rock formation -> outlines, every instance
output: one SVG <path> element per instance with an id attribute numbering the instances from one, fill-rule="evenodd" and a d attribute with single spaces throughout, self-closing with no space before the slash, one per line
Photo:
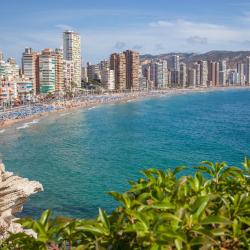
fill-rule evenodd
<path id="1" fill-rule="evenodd" d="M 8 235 L 8 232 L 15 233 L 24 231 L 21 226 L 21 225 L 15 222 L 17 219 L 14 215 L 19 212 L 21 212 L 23 208 L 23 204 L 26 202 L 30 195 L 43 191 L 43 187 L 39 182 L 35 181 L 29 181 L 28 179 L 16 176 L 11 172 L 5 171 L 4 164 L 0 163 L 0 240 L 4 238 Z"/>

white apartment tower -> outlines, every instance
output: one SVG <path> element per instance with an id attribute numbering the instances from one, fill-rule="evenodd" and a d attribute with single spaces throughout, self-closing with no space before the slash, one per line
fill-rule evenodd
<path id="1" fill-rule="evenodd" d="M 249 85 L 250 85 L 250 57 L 247 57 L 246 68 L 246 84 Z"/>
<path id="2" fill-rule="evenodd" d="M 208 66 L 207 61 L 201 61 L 197 62 L 200 64 L 200 86 L 203 87 L 207 87 L 208 79 Z"/>
<path id="3" fill-rule="evenodd" d="M 74 67 L 74 71 L 73 82 L 75 82 L 79 88 L 81 86 L 81 40 L 80 36 L 78 33 L 71 31 L 65 31 L 63 34 L 63 52 L 64 60 L 69 60 L 73 62 Z"/>

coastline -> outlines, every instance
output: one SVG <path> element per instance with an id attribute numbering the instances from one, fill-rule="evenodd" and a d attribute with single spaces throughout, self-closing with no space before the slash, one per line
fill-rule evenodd
<path id="1" fill-rule="evenodd" d="M 214 87 L 210 88 L 176 89 L 171 89 L 157 90 L 137 92 L 123 93 L 114 94 L 110 95 L 100 95 L 99 98 L 90 101 L 86 100 L 80 100 L 74 99 L 61 102 L 57 101 L 51 104 L 55 109 L 47 112 L 42 112 L 38 114 L 32 115 L 28 115 L 22 118 L 14 119 L 0 120 L 0 129 L 4 129 L 12 126 L 18 123 L 27 122 L 36 119 L 46 117 L 48 114 L 59 113 L 66 111 L 70 111 L 78 109 L 89 109 L 98 106 L 110 104 L 117 104 L 124 103 L 132 101 L 139 101 L 143 99 L 167 96 L 172 96 L 181 94 L 192 93 L 208 92 L 217 91 L 234 90 L 243 89 L 250 89 L 250 86 L 232 86 L 228 87 Z"/>

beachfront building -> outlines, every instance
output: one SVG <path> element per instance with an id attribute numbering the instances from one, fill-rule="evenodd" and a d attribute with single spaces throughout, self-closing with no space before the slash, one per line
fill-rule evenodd
<path id="1" fill-rule="evenodd" d="M 72 84 L 74 77 L 73 78 L 74 74 L 74 65 L 72 61 L 70 60 L 63 60 L 63 87 L 64 91 L 71 90 L 72 88 Z"/>
<path id="2" fill-rule="evenodd" d="M 44 49 L 39 57 L 39 77 L 40 93 L 43 94 L 54 92 L 59 93 L 57 94 L 62 94 L 64 87 L 63 58 L 62 50 L 58 49 L 52 50 L 54 49 Z"/>
<path id="3" fill-rule="evenodd" d="M 196 69 L 194 68 L 189 68 L 188 71 L 188 79 L 187 77 L 188 84 L 187 82 L 188 87 L 193 88 L 197 87 L 196 86 Z"/>
<path id="4" fill-rule="evenodd" d="M 39 57 L 39 76 L 40 88 L 40 92 L 41 94 L 45 94 L 53 92 L 55 92 L 56 88 L 56 59 L 54 55 L 53 54 L 53 50 L 51 49 L 44 49 Z"/>
<path id="5" fill-rule="evenodd" d="M 36 95 L 37 94 L 40 92 L 39 75 L 39 55 L 40 53 L 32 51 L 32 48 L 25 48 L 25 50 L 22 55 L 22 72 L 26 78 L 27 76 L 27 78 L 32 81 L 33 85 L 34 94 Z"/>
<path id="6" fill-rule="evenodd" d="M 33 84 L 33 82 L 27 79 L 23 79 L 22 81 L 18 81 L 16 84 L 17 88 L 17 92 L 19 100 L 23 102 L 27 101 L 31 101 L 34 95 Z"/>
<path id="7" fill-rule="evenodd" d="M 182 62 L 181 64 L 180 62 L 180 87 L 185 88 L 187 87 L 187 69 L 186 64 Z"/>
<path id="8" fill-rule="evenodd" d="M 73 62 L 74 68 L 73 82 L 75 82 L 78 87 L 81 87 L 81 68 L 82 70 L 81 61 L 81 38 L 79 34 L 75 32 L 67 30 L 63 34 L 63 56 L 64 60 L 69 60 Z"/>
<path id="9" fill-rule="evenodd" d="M 115 89 L 118 90 L 125 90 L 126 88 L 126 61 L 125 54 L 123 53 L 115 53 L 110 56 L 110 69 L 113 70 L 114 70 L 115 78 Z"/>
<path id="10" fill-rule="evenodd" d="M 246 84 L 249 85 L 250 85 L 250 57 L 247 57 L 246 60 Z"/>
<path id="11" fill-rule="evenodd" d="M 241 85 L 245 85 L 245 81 L 244 70 L 244 64 L 242 63 L 237 63 L 237 67 L 238 79 L 238 84 Z"/>
<path id="12" fill-rule="evenodd" d="M 150 67 L 151 68 L 150 75 L 150 79 L 153 83 L 154 88 L 160 89 L 167 88 L 169 84 L 167 60 L 158 60 L 157 61 L 151 62 Z"/>
<path id="13" fill-rule="evenodd" d="M 200 66 L 200 86 L 203 87 L 207 87 L 208 79 L 208 66 L 207 61 L 198 61 L 198 63 Z"/>
<path id="14" fill-rule="evenodd" d="M 180 57 L 177 55 L 173 55 L 170 59 L 170 63 L 169 67 L 170 65 L 171 77 L 171 86 L 174 87 L 179 87 L 180 85 Z"/>
<path id="15" fill-rule="evenodd" d="M 209 61 L 208 64 L 208 84 L 210 87 L 219 85 L 219 63 L 217 62 Z"/>
<path id="16" fill-rule="evenodd" d="M 229 69 L 228 77 L 228 81 L 229 85 L 237 85 L 238 81 L 238 74 L 236 69 L 231 69 L 230 71 Z"/>
<path id="17" fill-rule="evenodd" d="M 64 83 L 63 66 L 63 50 L 61 49 L 56 48 L 53 54 L 54 54 L 56 65 L 55 64 L 56 76 L 55 91 L 59 94 L 63 94 L 64 88 Z"/>
<path id="18" fill-rule="evenodd" d="M 126 60 L 126 88 L 128 89 L 132 89 L 139 90 L 140 86 L 139 81 L 139 77 L 140 61 L 140 57 L 139 53 L 131 50 L 128 50 L 124 52 Z"/>
<path id="19" fill-rule="evenodd" d="M 140 63 L 140 57 L 138 52 L 128 50 L 121 53 L 115 53 L 110 56 L 110 70 L 114 70 L 115 78 L 115 88 L 118 90 L 125 90 L 127 89 L 132 90 L 130 89 L 138 90 L 140 87 L 139 75 Z"/>
<path id="20" fill-rule="evenodd" d="M 223 60 L 219 62 L 219 85 L 222 86 L 226 86 L 227 76 L 227 67 L 226 62 L 227 61 Z"/>
<path id="21" fill-rule="evenodd" d="M 101 71 L 101 82 L 105 89 L 106 87 L 106 89 L 111 91 L 115 90 L 115 77 L 114 70 L 110 70 L 109 68 L 103 68 Z"/>
<path id="22" fill-rule="evenodd" d="M 0 52 L 0 61 L 3 61 L 4 59 L 4 55 L 1 49 Z"/>
<path id="23" fill-rule="evenodd" d="M 89 61 L 87 64 L 87 73 L 88 81 L 93 80 L 101 81 L 101 74 L 100 69 L 98 64 L 91 64 Z"/>
<path id="24" fill-rule="evenodd" d="M 201 65 L 197 63 L 194 63 L 194 68 L 196 72 L 196 82 L 195 80 L 196 84 L 195 82 L 195 87 L 200 87 L 200 83 L 201 77 L 200 78 L 201 72 Z"/>
<path id="25" fill-rule="evenodd" d="M 81 80 L 84 82 L 88 82 L 87 69 L 87 67 L 82 67 L 81 76 Z"/>
<path id="26" fill-rule="evenodd" d="M 0 102 L 1 106 L 8 105 L 9 105 L 14 102 L 17 98 L 18 94 L 17 93 L 17 86 L 15 81 L 9 81 L 4 79 L 0 79 Z"/>
<path id="27" fill-rule="evenodd" d="M 0 61 L 0 77 L 1 79 L 5 79 L 9 81 L 12 81 L 19 78 L 20 74 L 19 73 L 20 70 L 18 65 L 15 62 L 15 61 L 8 59 L 7 62 L 3 61 Z"/>

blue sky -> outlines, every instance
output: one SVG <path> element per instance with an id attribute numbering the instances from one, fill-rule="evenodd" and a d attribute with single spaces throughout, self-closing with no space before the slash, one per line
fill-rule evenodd
<path id="1" fill-rule="evenodd" d="M 82 51 L 84 63 L 89 61 L 93 63 L 106 58 L 114 51 L 121 51 L 127 49 L 133 49 L 143 53 L 157 54 L 169 52 L 203 52 L 211 50 L 250 50 L 250 0 L 213 0 L 207 1 L 195 0 L 93 0 L 11 0 L 1 1 L 0 14 L 0 48 L 4 53 L 6 57 L 15 57 L 20 61 L 21 54 L 25 47 L 31 47 L 35 50 L 40 50 L 47 47 L 53 48 L 62 46 L 62 33 L 64 29 L 69 28 L 79 32 L 82 37 Z"/>

